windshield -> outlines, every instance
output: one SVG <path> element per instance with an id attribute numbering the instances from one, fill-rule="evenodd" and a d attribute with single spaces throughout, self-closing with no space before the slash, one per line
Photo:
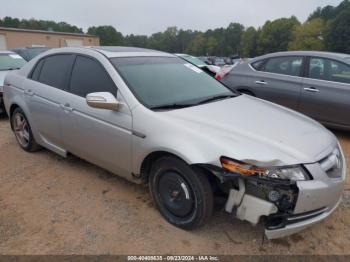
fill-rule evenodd
<path id="1" fill-rule="evenodd" d="M 180 56 L 180 57 L 193 64 L 200 67 L 207 65 L 201 60 L 199 58 L 188 55 L 184 55 Z"/>
<path id="2" fill-rule="evenodd" d="M 197 67 L 179 58 L 174 57 L 131 57 L 127 58 L 112 58 L 111 61 L 125 81 L 138 100 L 147 107 L 151 108 L 160 107 L 166 105 L 194 105 L 201 102 L 216 96 L 229 96 L 236 95 L 223 85 Z"/>
<path id="3" fill-rule="evenodd" d="M 11 70 L 20 69 L 26 62 L 22 57 L 17 54 L 13 54 L 9 53 L 11 54 L 0 54 L 0 71 Z"/>

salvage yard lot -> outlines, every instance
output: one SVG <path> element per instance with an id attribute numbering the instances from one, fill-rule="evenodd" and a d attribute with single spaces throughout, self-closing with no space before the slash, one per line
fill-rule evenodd
<path id="1" fill-rule="evenodd" d="M 211 221 L 205 226 L 194 231 L 183 231 L 167 223 L 154 208 L 146 187 L 133 184 L 75 157 L 62 158 L 46 150 L 31 154 L 25 152 L 18 146 L 10 129 L 8 119 L 0 118 L 0 254 L 221 254 L 350 254 L 350 179 L 348 174 L 343 201 L 339 207 L 329 218 L 313 227 L 290 237 L 272 241 L 263 240 L 263 226 L 252 227 L 249 223 L 233 219 L 223 211 L 221 207 L 217 207 Z M 336 132 L 346 154 L 348 166 L 350 166 L 350 132 Z"/>

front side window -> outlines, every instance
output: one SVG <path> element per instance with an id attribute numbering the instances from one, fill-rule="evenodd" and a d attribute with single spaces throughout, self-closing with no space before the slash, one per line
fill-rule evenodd
<path id="1" fill-rule="evenodd" d="M 285 75 L 294 76 L 300 76 L 301 71 L 303 62 L 303 58 L 301 57 L 279 57 L 277 58 L 272 58 L 268 60 L 264 67 L 264 71 L 267 72 Z"/>
<path id="2" fill-rule="evenodd" d="M 22 57 L 17 54 L 6 53 L 4 54 L 0 54 L 0 71 L 12 70 L 16 70 L 21 68 L 26 62 Z"/>
<path id="3" fill-rule="evenodd" d="M 65 54 L 61 55 L 53 55 L 45 58 L 42 67 L 38 81 L 42 83 L 59 89 L 64 89 L 67 77 L 67 74 L 71 66 L 73 55 Z M 35 73 L 34 71 L 33 74 Z"/>
<path id="4" fill-rule="evenodd" d="M 178 105 L 182 104 L 193 105 L 200 102 L 215 96 L 235 95 L 223 85 L 197 67 L 179 58 L 173 57 L 131 57 L 129 58 L 112 58 L 111 61 L 125 81 L 138 100 L 147 107 L 152 108 L 160 107 L 163 105 Z"/>
<path id="5" fill-rule="evenodd" d="M 344 63 L 339 62 L 334 60 L 322 58 L 311 58 L 310 60 L 309 71 L 309 78 L 322 80 L 331 81 L 350 84 L 350 66 Z"/>
<path id="6" fill-rule="evenodd" d="M 74 94 L 79 96 L 86 97 L 87 94 L 97 92 L 109 92 L 116 96 L 117 92 L 117 88 L 101 64 L 93 59 L 81 56 L 77 56 L 73 69 L 71 77 L 70 88 L 70 92 Z"/>

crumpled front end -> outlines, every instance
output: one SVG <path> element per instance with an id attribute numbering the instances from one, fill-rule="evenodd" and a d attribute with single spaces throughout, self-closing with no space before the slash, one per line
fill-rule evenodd
<path id="1" fill-rule="evenodd" d="M 332 153 L 315 163 L 300 165 L 311 179 L 303 181 L 280 179 L 250 175 L 245 171 L 240 174 L 232 172 L 223 171 L 219 174 L 218 169 L 215 174 L 220 177 L 222 182 L 228 189 L 228 198 L 226 203 L 225 210 L 229 213 L 235 214 L 238 219 L 248 221 L 255 225 L 262 221 L 265 223 L 265 234 L 270 239 L 281 238 L 298 232 L 328 217 L 337 207 L 340 203 L 346 176 L 346 161 L 339 145 Z"/>

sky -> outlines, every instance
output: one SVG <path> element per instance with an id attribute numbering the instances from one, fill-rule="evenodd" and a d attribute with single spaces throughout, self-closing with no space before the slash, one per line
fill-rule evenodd
<path id="1" fill-rule="evenodd" d="M 188 29 L 204 31 L 221 27 L 226 27 L 232 22 L 238 22 L 246 26 L 260 27 L 267 21 L 294 15 L 302 22 L 319 6 L 338 5 L 342 0 L 96 0 L 0 0 L 0 17 L 8 16 L 27 19 L 32 18 L 47 20 L 62 21 L 78 26 L 86 31 L 89 26 L 111 25 L 124 34 L 141 34 L 148 35 L 164 30 L 170 26 L 176 26 L 180 29 Z"/>

